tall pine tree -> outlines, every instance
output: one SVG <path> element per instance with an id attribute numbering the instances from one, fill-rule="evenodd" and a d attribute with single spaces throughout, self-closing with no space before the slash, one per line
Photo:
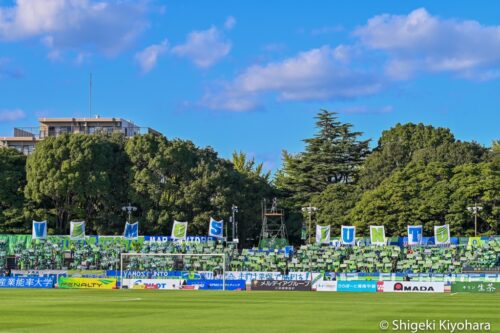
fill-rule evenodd
<path id="1" fill-rule="evenodd" d="M 323 192 L 329 184 L 351 184 L 357 180 L 359 169 L 369 151 L 368 144 L 370 140 L 358 140 L 363 133 L 352 131 L 352 125 L 348 123 L 343 123 L 339 121 L 336 113 L 325 110 L 321 110 L 316 117 L 316 123 L 317 133 L 313 138 L 305 139 L 306 146 L 305 151 L 294 156 L 284 152 L 284 169 L 278 174 L 275 184 L 291 200 L 292 206 L 299 207 L 309 203 L 313 195 Z"/>

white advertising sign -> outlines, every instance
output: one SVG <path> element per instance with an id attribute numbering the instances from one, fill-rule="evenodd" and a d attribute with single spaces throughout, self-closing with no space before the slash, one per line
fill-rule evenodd
<path id="1" fill-rule="evenodd" d="M 135 285 L 136 286 L 142 286 L 142 285 L 146 287 L 164 290 L 172 290 L 181 289 L 184 280 L 180 279 L 123 279 L 123 286 L 127 286 L 129 289 L 133 289 Z"/>
<path id="2" fill-rule="evenodd" d="M 337 281 L 319 281 L 316 287 L 316 291 L 327 292 L 336 292 L 337 290 Z"/>
<path id="3" fill-rule="evenodd" d="M 443 282 L 421 282 L 399 281 L 383 281 L 383 292 L 402 292 L 425 293 L 444 293 L 444 289 L 445 283 Z"/>

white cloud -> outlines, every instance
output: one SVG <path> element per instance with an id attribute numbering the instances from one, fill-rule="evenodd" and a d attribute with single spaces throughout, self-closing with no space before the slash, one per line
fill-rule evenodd
<path id="1" fill-rule="evenodd" d="M 254 65 L 245 70 L 231 82 L 225 84 L 220 91 L 206 93 L 201 102 L 205 106 L 214 109 L 222 109 L 234 111 L 243 111 L 253 109 L 258 105 L 256 98 L 263 94 L 274 93 L 280 100 L 295 101 L 326 101 L 356 98 L 373 94 L 381 90 L 384 84 L 380 78 L 371 71 L 366 69 L 357 69 L 352 66 L 345 66 L 350 60 L 350 48 L 342 45 L 336 48 L 325 46 L 300 53 L 293 57 L 277 62 L 272 62 L 265 65 Z"/>
<path id="2" fill-rule="evenodd" d="M 128 47 L 135 39 L 148 25 L 144 18 L 146 10 L 144 2 L 133 3 L 126 1 L 112 1 L 108 2 L 88 0 L 17 0 L 14 6 L 0 7 L 0 40 L 9 41 L 14 41 L 35 38 L 40 38 L 43 44 L 51 50 L 75 50 L 79 51 L 83 48 L 95 50 L 111 56 L 117 54 Z"/>
<path id="3" fill-rule="evenodd" d="M 371 18 L 366 25 L 357 29 L 354 34 L 360 38 L 362 43 L 370 48 L 388 52 L 389 60 L 386 70 L 391 77 L 399 79 L 407 79 L 417 71 L 434 72 L 453 72 L 468 77 L 490 78 L 498 76 L 498 67 L 500 67 L 500 26 L 484 26 L 476 21 L 451 19 L 443 19 L 429 14 L 424 8 L 420 8 L 407 15 L 393 15 L 385 14 Z"/>
<path id="4" fill-rule="evenodd" d="M 185 57 L 193 61 L 195 65 L 201 68 L 208 68 L 229 54 L 232 47 L 231 42 L 225 38 L 224 33 L 213 25 L 210 29 L 201 31 L 194 31 L 188 34 L 187 38 L 185 43 L 174 47 L 173 46 L 172 53 L 180 57 Z"/>
<path id="5" fill-rule="evenodd" d="M 24 111 L 23 111 L 19 109 L 14 109 L 10 110 L 0 110 L 0 121 L 5 122 L 9 121 L 13 121 L 25 118 L 26 115 L 25 115 Z"/>
<path id="6" fill-rule="evenodd" d="M 229 16 L 226 20 L 224 24 L 225 29 L 229 30 L 233 29 L 236 24 L 236 20 L 233 16 Z"/>
<path id="7" fill-rule="evenodd" d="M 165 38 L 161 43 L 152 45 L 140 52 L 136 53 L 135 58 L 139 65 L 143 74 L 147 73 L 155 67 L 158 60 L 158 57 L 166 52 L 168 47 L 168 42 Z"/>

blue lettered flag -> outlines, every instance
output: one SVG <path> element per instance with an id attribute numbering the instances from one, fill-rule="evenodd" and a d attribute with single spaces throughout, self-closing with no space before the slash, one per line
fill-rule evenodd
<path id="1" fill-rule="evenodd" d="M 138 239 L 138 222 L 132 224 L 127 222 L 126 223 L 124 233 L 124 238 L 128 240 L 134 240 Z"/>
<path id="2" fill-rule="evenodd" d="M 209 236 L 215 237 L 218 238 L 223 238 L 223 220 L 219 221 L 215 220 L 212 218 L 210 219 L 209 232 Z"/>
<path id="3" fill-rule="evenodd" d="M 47 221 L 33 221 L 32 234 L 32 239 L 45 239 L 47 236 Z"/>
<path id="4" fill-rule="evenodd" d="M 423 229 L 424 228 L 420 225 L 416 226 L 412 226 L 408 225 L 407 227 L 408 237 L 408 245 L 418 245 L 422 243 Z"/>

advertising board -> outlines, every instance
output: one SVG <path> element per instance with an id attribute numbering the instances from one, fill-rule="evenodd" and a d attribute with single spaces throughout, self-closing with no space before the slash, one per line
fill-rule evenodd
<path id="1" fill-rule="evenodd" d="M 500 283 L 492 282 L 456 282 L 451 284 L 451 292 L 461 292 L 482 293 L 496 293 L 500 292 Z"/>
<path id="2" fill-rule="evenodd" d="M 311 287 L 312 283 L 311 281 L 295 280 L 254 280 L 251 284 L 251 290 L 274 291 L 311 291 Z"/>
<path id="3" fill-rule="evenodd" d="M 208 280 L 202 279 L 204 280 L 186 280 L 186 285 L 191 286 L 198 286 L 198 290 L 223 290 L 223 282 L 225 286 L 225 290 L 245 290 L 246 286 L 245 280 L 226 280 L 224 281 L 221 279 L 212 280 Z"/>
<path id="4" fill-rule="evenodd" d="M 14 277 L 0 277 L 0 288 L 54 288 L 54 279 L 51 277 L 21 277 L 18 276 Z"/>
<path id="5" fill-rule="evenodd" d="M 445 286 L 445 282 L 421 282 L 399 281 L 384 281 L 383 286 L 383 292 L 401 292 L 424 293 L 444 293 Z"/>
<path id="6" fill-rule="evenodd" d="M 123 279 L 123 286 L 130 289 L 134 289 L 143 288 L 138 286 L 144 286 L 144 289 L 149 289 L 172 290 L 182 289 L 181 288 L 185 280 L 179 279 Z"/>
<path id="7" fill-rule="evenodd" d="M 337 290 L 337 281 L 326 281 L 322 280 L 324 281 L 319 281 L 316 285 L 316 291 L 325 292 L 336 292 Z"/>
<path id="8" fill-rule="evenodd" d="M 337 281 L 337 291 L 342 292 L 377 292 L 377 281 Z"/>
<path id="9" fill-rule="evenodd" d="M 58 288 L 67 289 L 116 289 L 117 280 L 112 278 L 90 278 L 68 277 L 59 277 L 58 282 Z"/>

